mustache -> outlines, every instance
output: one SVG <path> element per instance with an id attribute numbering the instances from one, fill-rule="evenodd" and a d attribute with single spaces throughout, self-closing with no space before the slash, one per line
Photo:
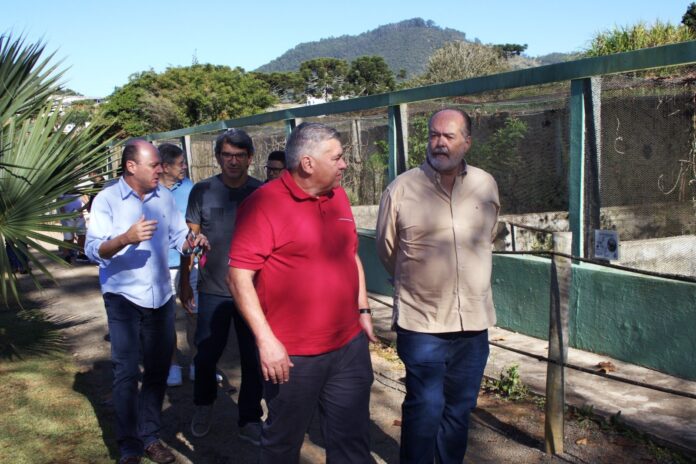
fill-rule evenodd
<path id="1" fill-rule="evenodd" d="M 435 155 L 438 154 L 443 154 L 447 155 L 449 154 L 449 150 L 447 148 L 443 147 L 438 147 L 431 150 L 431 154 Z"/>

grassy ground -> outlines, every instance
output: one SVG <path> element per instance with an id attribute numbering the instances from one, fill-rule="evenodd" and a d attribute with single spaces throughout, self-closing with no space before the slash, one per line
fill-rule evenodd
<path id="1" fill-rule="evenodd" d="M 102 435 L 102 430 L 89 400 L 74 388 L 81 374 L 66 350 L 58 331 L 62 323 L 45 319 L 37 310 L 0 309 L 0 397 L 3 406 L 0 410 L 0 461 L 14 464 L 73 463 L 100 463 L 113 462 Z"/>

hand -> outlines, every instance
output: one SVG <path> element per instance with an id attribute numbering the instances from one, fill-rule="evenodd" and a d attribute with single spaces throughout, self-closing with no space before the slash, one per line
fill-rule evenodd
<path id="1" fill-rule="evenodd" d="M 186 310 L 188 315 L 192 317 L 195 315 L 194 308 L 196 307 L 193 289 L 192 288 L 189 282 L 186 282 L 182 279 L 179 285 L 179 298 L 182 305 L 185 310 Z"/>
<path id="2" fill-rule="evenodd" d="M 145 216 L 143 214 L 139 220 L 130 227 L 125 233 L 125 237 L 128 244 L 134 244 L 151 239 L 157 229 L 157 220 L 145 220 Z"/>
<path id="3" fill-rule="evenodd" d="M 367 314 L 360 314 L 359 322 L 363 330 L 367 336 L 369 341 L 375 343 L 379 342 L 378 338 L 374 334 L 373 327 L 372 318 L 371 314 L 365 313 Z"/>
<path id="4" fill-rule="evenodd" d="M 270 381 L 275 384 L 288 382 L 290 375 L 290 368 L 295 366 L 290 359 L 284 346 L 280 341 L 273 337 L 272 339 L 262 343 L 258 343 L 259 352 L 262 375 L 265 381 Z"/>
<path id="5" fill-rule="evenodd" d="M 197 247 L 200 251 L 196 254 L 201 255 L 207 252 L 211 249 L 209 242 L 206 236 L 202 233 L 197 235 L 192 239 L 190 238 L 192 234 L 188 234 L 186 241 L 186 246 L 184 251 L 189 252 L 193 252 Z"/>

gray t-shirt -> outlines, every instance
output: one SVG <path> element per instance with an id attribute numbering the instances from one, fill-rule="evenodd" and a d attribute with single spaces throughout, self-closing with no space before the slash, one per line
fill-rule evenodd
<path id="1" fill-rule="evenodd" d="M 228 271 L 228 253 L 235 226 L 237 206 L 263 183 L 259 180 L 249 177 L 245 185 L 238 188 L 231 188 L 225 185 L 218 174 L 196 183 L 190 193 L 186 214 L 186 222 L 200 225 L 201 231 L 209 240 L 212 249 L 207 255 L 205 265 L 199 268 L 198 291 L 219 296 L 231 296 L 226 283 L 226 278 Z"/>

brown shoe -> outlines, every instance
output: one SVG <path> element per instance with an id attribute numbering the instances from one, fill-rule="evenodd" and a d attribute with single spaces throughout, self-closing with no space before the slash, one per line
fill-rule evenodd
<path id="1" fill-rule="evenodd" d="M 146 447 L 144 451 L 146 457 L 152 461 L 159 464 L 166 464 L 174 462 L 176 458 L 170 450 L 166 447 L 158 440 L 157 440 Z"/>
<path id="2" fill-rule="evenodd" d="M 140 456 L 136 456 L 130 455 L 132 456 L 128 456 L 120 458 L 119 463 L 120 464 L 140 464 L 141 462 L 141 458 Z"/>

